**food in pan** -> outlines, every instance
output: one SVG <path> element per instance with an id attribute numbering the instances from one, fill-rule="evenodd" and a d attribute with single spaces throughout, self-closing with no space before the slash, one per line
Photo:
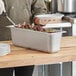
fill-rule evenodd
<path id="1" fill-rule="evenodd" d="M 48 28 L 49 29 L 42 28 L 42 25 L 38 25 L 40 24 L 32 26 L 31 24 L 27 24 L 25 21 L 23 24 L 19 24 L 15 26 L 17 28 L 28 29 L 36 31 L 44 32 L 51 33 L 57 32 L 57 30 L 56 29 L 52 29 Z"/>
<path id="2" fill-rule="evenodd" d="M 36 25 L 32 26 L 31 24 L 28 24 L 24 22 L 23 24 L 19 24 L 14 27 L 20 28 L 33 30 L 36 31 L 38 31 L 45 32 L 45 31 L 44 27 L 43 29 L 41 25 Z"/>

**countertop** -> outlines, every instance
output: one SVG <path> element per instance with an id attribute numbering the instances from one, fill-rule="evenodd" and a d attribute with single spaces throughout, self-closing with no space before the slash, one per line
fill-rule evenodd
<path id="1" fill-rule="evenodd" d="M 60 47 L 61 50 L 59 52 L 55 53 L 49 53 L 41 52 L 36 50 L 26 49 L 28 48 L 23 48 L 16 46 L 13 45 L 12 41 L 1 41 L 4 43 L 10 44 L 11 48 L 11 53 L 5 56 L 0 57 L 0 68 L 11 67 L 25 66 L 32 65 L 37 65 L 48 64 L 52 64 L 61 62 L 76 61 L 76 37 L 71 37 L 67 36 L 69 37 L 63 37 L 61 41 L 61 49 Z"/>

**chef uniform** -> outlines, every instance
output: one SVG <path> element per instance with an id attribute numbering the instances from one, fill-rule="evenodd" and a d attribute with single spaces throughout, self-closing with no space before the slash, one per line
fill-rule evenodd
<path id="1" fill-rule="evenodd" d="M 13 21 L 15 24 L 23 23 L 24 22 L 28 23 L 32 23 L 33 19 L 33 18 L 35 15 L 47 13 L 47 10 L 45 5 L 44 0 L 2 0 L 4 1 L 7 14 Z M 15 76 L 32 76 L 34 66 L 27 66 L 25 67 L 24 65 L 23 67 L 19 67 L 9 68 L 0 69 L 0 76 L 13 76 L 13 69 L 15 72 Z M 6 23 L 4 19 L 5 19 L 3 16 L 3 20 L 0 20 L 0 26 L 1 24 L 0 29 L 3 29 L 1 30 L 0 31 L 0 33 L 1 37 L 0 35 L 1 39 L 0 40 L 6 40 L 10 39 L 10 31 L 6 29 L 5 28 L 6 24 L 9 24 L 11 22 L 8 22 L 8 20 L 6 20 L 7 22 Z"/>

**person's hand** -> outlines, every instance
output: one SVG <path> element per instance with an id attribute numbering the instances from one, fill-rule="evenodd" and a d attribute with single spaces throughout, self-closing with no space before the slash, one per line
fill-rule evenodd
<path id="1" fill-rule="evenodd" d="M 39 18 L 35 17 L 34 20 L 34 24 L 39 25 Z"/>

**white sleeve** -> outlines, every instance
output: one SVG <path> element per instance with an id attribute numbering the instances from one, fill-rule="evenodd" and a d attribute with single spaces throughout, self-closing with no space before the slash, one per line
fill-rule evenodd
<path id="1" fill-rule="evenodd" d="M 6 12 L 4 4 L 5 3 L 1 0 L 0 1 L 0 14 L 3 14 L 1 13 Z"/>

